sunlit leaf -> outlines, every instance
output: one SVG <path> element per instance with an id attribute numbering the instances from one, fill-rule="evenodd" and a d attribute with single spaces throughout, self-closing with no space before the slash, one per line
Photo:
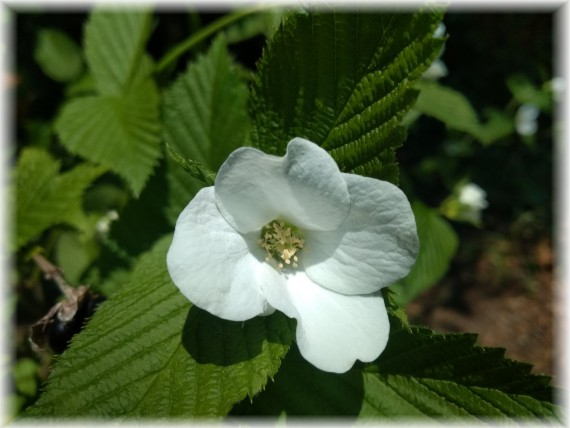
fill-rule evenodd
<path id="1" fill-rule="evenodd" d="M 58 360 L 39 401 L 26 412 L 25 416 L 40 417 L 61 417 L 150 418 L 204 416 L 221 417 L 229 411 L 234 403 L 259 392 L 276 372 L 292 340 L 292 322 L 280 313 L 243 322 L 230 322 L 219 319 L 191 305 L 172 283 L 166 270 L 166 252 L 171 240 L 170 236 L 163 239 L 149 252 L 141 257 L 125 285 L 101 305 L 85 329 L 73 338 L 71 345 Z"/>
<path id="2" fill-rule="evenodd" d="M 235 408 L 233 413 L 242 415 L 335 416 L 361 416 L 361 421 L 367 418 L 398 418 L 421 417 L 423 421 L 448 420 L 468 422 L 495 421 L 559 421 L 561 410 L 550 402 L 546 377 L 529 375 L 530 366 L 504 359 L 504 350 L 475 346 L 476 335 L 458 334 L 438 335 L 427 329 L 414 328 L 410 330 L 391 317 L 393 330 L 386 349 L 376 363 L 356 366 L 345 374 L 338 375 L 320 371 L 305 361 L 295 347 L 291 349 L 275 379 L 251 404 L 245 401 Z M 509 392 L 514 389 L 518 394 Z"/>
<path id="3" fill-rule="evenodd" d="M 330 13 L 297 14 L 286 17 L 265 51 L 259 66 L 259 75 L 255 82 L 250 106 L 254 122 L 252 143 L 265 151 L 282 154 L 288 141 L 294 137 L 304 137 L 317 143 L 329 151 L 342 170 L 396 182 L 398 178 L 394 150 L 402 144 L 406 134 L 399 122 L 415 101 L 417 93 L 413 85 L 440 51 L 443 40 L 434 38 L 433 34 L 442 17 L 440 13 L 420 12 L 412 14 L 387 12 L 371 13 L 365 10 L 360 13 L 340 13 L 331 9 Z"/>
<path id="4" fill-rule="evenodd" d="M 27 148 L 22 151 L 16 169 L 15 182 L 16 186 L 15 199 L 16 240 L 15 244 L 16 250 L 47 229 L 57 224 L 67 224 L 80 229 L 86 225 L 86 218 L 82 208 L 82 196 L 86 188 L 99 176 L 104 172 L 104 168 L 83 164 L 63 173 L 59 173 L 60 163 L 42 149 L 32 148 Z"/>
<path id="5" fill-rule="evenodd" d="M 131 12 L 112 10 L 97 10 L 91 14 L 85 29 L 85 52 L 89 68 L 92 74 L 100 93 L 106 95 L 117 95 L 130 90 L 131 86 L 145 79 L 150 73 L 148 60 L 145 56 L 145 46 L 151 30 L 151 14 L 147 11 Z"/>
<path id="6" fill-rule="evenodd" d="M 64 146 L 71 152 L 94 162 L 100 163 L 120 175 L 127 181 L 136 196 L 140 193 L 158 160 L 160 153 L 160 128 L 158 106 L 159 99 L 155 84 L 148 79 L 123 96 L 92 96 L 73 99 L 65 105 L 55 125 L 58 134 Z"/>

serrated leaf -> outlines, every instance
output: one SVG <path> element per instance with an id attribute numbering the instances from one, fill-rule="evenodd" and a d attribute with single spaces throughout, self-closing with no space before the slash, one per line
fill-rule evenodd
<path id="1" fill-rule="evenodd" d="M 136 196 L 140 193 L 158 160 L 160 153 L 160 125 L 158 117 L 158 108 L 159 98 L 155 84 L 149 79 L 134 88 L 123 96 L 92 96 L 73 99 L 64 106 L 55 126 L 57 132 L 64 146 L 71 152 L 94 162 L 100 163 L 120 175 L 127 181 Z"/>
<path id="2" fill-rule="evenodd" d="M 148 60 L 144 53 L 145 44 L 150 34 L 152 15 L 148 12 L 122 12 L 97 10 L 91 14 L 88 22 L 85 27 L 85 54 L 89 67 L 100 93 L 104 95 L 118 95 L 130 90 L 132 86 L 149 76 L 151 69 Z"/>
<path id="3" fill-rule="evenodd" d="M 227 30 L 223 31 L 228 44 L 238 43 L 258 35 L 262 34 L 269 38 L 272 36 L 279 26 L 282 17 L 284 13 L 283 9 L 273 8 L 264 12 L 255 14 L 247 17 L 230 26 Z"/>
<path id="4" fill-rule="evenodd" d="M 167 210 L 167 214 L 173 225 L 181 211 L 203 185 L 213 185 L 214 173 L 233 150 L 244 145 L 249 128 L 249 120 L 246 109 L 248 93 L 246 85 L 240 81 L 237 71 L 227 51 L 223 37 L 218 37 L 206 54 L 199 57 L 197 61 L 190 64 L 188 68 L 165 93 L 163 113 L 164 121 L 164 135 L 170 156 L 168 164 L 168 176 L 170 199 Z"/>
<path id="5" fill-rule="evenodd" d="M 252 94 L 250 107 L 254 121 L 252 143 L 267 152 L 284 153 L 287 142 L 295 136 L 305 137 L 327 149 L 343 170 L 396 182 L 398 178 L 394 150 L 402 144 L 406 131 L 398 124 L 415 101 L 417 93 L 413 88 L 414 81 L 419 78 L 440 51 L 443 41 L 432 36 L 441 19 L 441 13 L 369 13 L 348 13 L 326 13 L 294 14 L 285 19 L 264 53 Z"/>
<path id="6" fill-rule="evenodd" d="M 409 274 L 390 288 L 395 292 L 394 298 L 399 305 L 404 306 L 437 282 L 446 272 L 458 246 L 458 238 L 452 227 L 437 211 L 429 208 L 418 201 L 412 203 L 420 244 L 420 250 L 415 264 Z"/>
<path id="7" fill-rule="evenodd" d="M 528 369 L 527 365 L 505 360 L 501 353 L 492 353 L 493 349 L 475 347 L 475 335 L 438 335 L 427 329 L 413 328 L 409 331 L 391 317 L 391 322 L 395 322 L 402 328 L 395 328 L 396 334 L 392 333 L 387 348 L 378 361 L 376 370 L 370 370 L 374 364 L 356 366 L 345 374 L 337 375 L 320 371 L 306 362 L 295 347 L 291 349 L 273 383 L 250 404 L 243 402 L 234 409 L 234 414 L 251 415 L 276 415 L 285 413 L 289 416 L 347 416 L 400 418 L 407 417 L 438 418 L 454 418 L 461 417 L 460 421 L 517 420 L 534 421 L 546 419 L 556 421 L 560 416 L 560 409 L 549 402 L 527 395 L 522 388 L 515 392 L 507 392 L 507 386 L 518 379 L 534 385 L 539 390 L 545 390 L 542 377 L 528 375 L 528 371 L 521 373 L 522 367 Z M 474 377 L 455 377 L 454 370 L 473 371 Z M 503 368 L 502 379 L 495 379 L 499 367 Z M 494 382 L 495 387 L 485 387 L 484 382 Z M 486 352 L 491 352 L 494 358 L 486 358 Z"/>
<path id="8" fill-rule="evenodd" d="M 44 29 L 39 32 L 36 47 L 34 53 L 34 57 L 42 69 L 44 73 L 54 80 L 62 82 L 68 82 L 77 78 L 83 70 L 83 61 L 80 49 L 75 42 L 64 33 L 58 30 L 52 29 Z"/>
<path id="9" fill-rule="evenodd" d="M 58 360 L 49 378 L 44 392 L 36 404 L 29 408 L 25 415 L 29 417 L 58 417 L 151 418 L 205 416 L 220 417 L 226 414 L 235 402 L 258 393 L 275 373 L 293 338 L 293 327 L 289 319 L 279 313 L 266 317 L 259 317 L 243 323 L 224 321 L 194 307 L 182 296 L 170 279 L 165 266 L 166 251 L 172 239 L 170 235 L 157 243 L 155 247 L 138 261 L 128 282 L 108 300 L 102 304 L 84 330 L 73 338 L 71 345 Z"/>
<path id="10" fill-rule="evenodd" d="M 57 224 L 67 224 L 80 229 L 85 225 L 86 219 L 82 209 L 82 195 L 86 188 L 106 170 L 102 168 L 86 164 L 82 164 L 64 173 L 59 173 L 60 163 L 54 159 L 44 149 L 27 148 L 22 151 L 16 168 L 15 179 L 15 187 L 16 250 L 47 229 Z"/>
<path id="11" fill-rule="evenodd" d="M 217 37 L 206 54 L 198 58 L 196 62 L 190 64 L 186 72 L 177 79 L 164 95 L 164 137 L 173 150 L 186 158 L 199 162 L 215 172 L 232 151 L 245 144 L 245 138 L 249 128 L 249 121 L 247 113 L 247 103 L 248 91 L 246 86 L 239 78 L 225 44 L 224 37 Z"/>
<path id="12" fill-rule="evenodd" d="M 528 395 L 540 400 L 552 401 L 552 391 L 549 385 L 550 377 L 530 374 L 532 368 L 531 364 L 509 360 L 504 357 L 505 349 L 482 347 L 476 345 L 477 335 L 472 333 L 439 334 L 428 328 L 410 327 L 397 318 L 390 317 L 391 333 L 388 346 L 376 362 L 377 366 L 370 365 L 366 368 L 386 374 L 394 374 L 453 381 L 468 386 L 486 387 L 500 390 L 507 393 Z"/>
<path id="13" fill-rule="evenodd" d="M 214 185 L 216 175 L 217 174 L 210 170 L 200 163 L 193 160 L 184 158 L 173 150 L 168 143 L 165 143 L 166 149 L 170 158 L 187 172 L 188 172 L 190 176 L 198 180 L 208 187 Z"/>

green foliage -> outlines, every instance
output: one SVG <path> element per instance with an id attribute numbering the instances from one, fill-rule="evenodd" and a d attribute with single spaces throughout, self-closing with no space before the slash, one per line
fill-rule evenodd
<path id="1" fill-rule="evenodd" d="M 483 143 L 488 144 L 507 136 L 514 131 L 513 120 L 500 111 L 491 109 L 486 111 L 488 117 L 485 122 L 481 122 L 469 101 L 463 94 L 449 87 L 444 86 L 434 81 L 422 80 L 415 85 L 421 92 L 413 109 L 434 118 L 442 122 L 451 129 L 468 133 Z"/>
<path id="2" fill-rule="evenodd" d="M 157 162 L 160 152 L 159 138 L 160 126 L 158 119 L 158 104 L 159 100 L 157 90 L 153 82 L 149 80 L 136 87 L 123 97 L 107 96 L 94 96 L 77 98 L 65 105 L 55 125 L 62 142 L 69 151 L 106 166 L 126 179 L 135 195 L 139 194 Z"/>
<path id="3" fill-rule="evenodd" d="M 83 70 L 83 61 L 80 49 L 73 40 L 64 33 L 55 29 L 43 29 L 38 35 L 38 41 L 34 53 L 34 57 L 46 75 L 55 80 L 62 82 L 68 82 L 77 79 Z"/>
<path id="4" fill-rule="evenodd" d="M 246 85 L 240 81 L 231 58 L 227 51 L 223 37 L 218 37 L 212 44 L 208 52 L 189 65 L 187 71 L 179 77 L 164 95 L 164 136 L 169 145 L 184 157 L 200 163 L 216 172 L 232 150 L 244 145 L 249 126 L 249 120 L 246 109 L 248 93 Z"/>
<path id="5" fill-rule="evenodd" d="M 396 182 L 398 178 L 394 150 L 402 144 L 406 131 L 398 124 L 416 100 L 417 92 L 413 88 L 414 81 L 419 78 L 440 51 L 443 40 L 433 38 L 433 33 L 441 19 L 441 13 L 420 12 L 413 14 L 389 13 L 329 13 L 293 14 L 285 19 L 264 53 L 252 93 L 250 107 L 254 123 L 252 143 L 267 152 L 283 153 L 288 140 L 297 136 L 304 137 L 320 145 L 329 151 L 342 170 Z"/>
<path id="6" fill-rule="evenodd" d="M 392 332 L 386 349 L 375 363 L 356 366 L 345 374 L 337 375 L 320 371 L 305 361 L 295 347 L 289 353 L 275 379 L 252 403 L 243 402 L 233 410 L 234 414 L 247 414 L 302 416 L 312 415 L 404 418 L 415 417 L 442 419 L 460 417 L 464 420 L 500 420 L 528 418 L 535 421 L 544 418 L 556 420 L 560 416 L 558 407 L 544 400 L 549 400 L 548 378 L 529 375 L 530 366 L 504 359 L 504 350 L 475 346 L 476 335 L 464 334 L 435 334 L 432 330 L 414 327 L 410 329 L 391 316 Z"/>
<path id="7" fill-rule="evenodd" d="M 57 224 L 67 224 L 80 229 L 84 228 L 87 221 L 82 209 L 82 196 L 85 189 L 98 177 L 104 172 L 104 168 L 81 164 L 69 171 L 59 174 L 60 162 L 52 158 L 50 154 L 43 149 L 31 148 L 25 148 L 21 154 L 16 169 L 15 181 L 16 185 L 15 194 L 16 203 L 15 216 L 16 222 L 15 251 L 47 229 Z"/>
<path id="8" fill-rule="evenodd" d="M 424 291 L 433 285 L 445 274 L 458 246 L 458 239 L 456 234 L 448 223 L 437 211 L 427 207 L 416 200 L 412 205 L 417 227 L 420 244 L 420 250 L 415 264 L 410 273 L 391 288 L 395 293 L 394 298 L 400 305 L 404 306 Z"/>
<path id="9" fill-rule="evenodd" d="M 147 78 L 150 73 L 149 62 L 144 53 L 145 45 L 151 31 L 151 14 L 147 12 L 122 12 L 97 10 L 91 14 L 85 29 L 85 52 L 89 68 L 96 82 L 97 88 L 102 95 L 119 95 L 129 91 L 132 86 Z"/>
<path id="10" fill-rule="evenodd" d="M 153 249 L 140 258 L 126 284 L 99 308 L 83 332 L 73 338 L 71 346 L 58 360 L 50 376 L 45 391 L 36 404 L 29 408 L 24 416 L 39 417 L 177 417 L 204 416 L 219 417 L 225 415 L 234 403 L 259 392 L 275 373 L 292 340 L 293 327 L 289 319 L 279 313 L 266 317 L 257 318 L 243 323 L 224 321 L 194 307 L 183 297 L 172 283 L 166 270 L 165 257 L 172 237 L 168 236 L 159 241 Z"/>
<path id="11" fill-rule="evenodd" d="M 284 11 L 278 8 L 273 8 L 266 11 L 249 16 L 234 24 L 225 31 L 224 34 L 228 44 L 238 43 L 263 33 L 268 39 L 270 39 L 279 26 L 284 13 Z"/>
<path id="12" fill-rule="evenodd" d="M 214 173 L 232 151 L 246 143 L 246 138 L 249 128 L 249 119 L 246 108 L 248 95 L 247 86 L 238 78 L 238 72 L 226 48 L 223 37 L 218 37 L 206 53 L 190 64 L 188 68 L 165 93 L 163 114 L 164 120 L 164 136 L 170 157 L 168 164 L 168 180 L 171 190 L 171 199 L 169 203 L 168 216 L 173 224 L 181 211 L 203 185 L 212 185 L 215 177 Z"/>
<path id="13" fill-rule="evenodd" d="M 64 146 L 71 152 L 94 162 L 102 164 L 126 179 L 134 194 L 138 196 L 156 164 L 160 155 L 159 137 L 160 129 L 158 105 L 159 101 L 158 91 L 153 81 L 148 78 L 152 68 L 151 61 L 144 55 L 144 44 L 150 33 L 150 13 L 118 13 L 94 12 L 85 28 L 85 49 L 88 65 L 100 95 L 74 99 L 65 105 L 56 124 L 56 130 Z"/>
<path id="14" fill-rule="evenodd" d="M 465 96 L 459 92 L 433 81 L 422 80 L 415 85 L 420 91 L 420 95 L 414 108 L 422 113 L 437 119 L 454 129 L 472 134 L 477 135 L 480 124 L 477 114 Z"/>

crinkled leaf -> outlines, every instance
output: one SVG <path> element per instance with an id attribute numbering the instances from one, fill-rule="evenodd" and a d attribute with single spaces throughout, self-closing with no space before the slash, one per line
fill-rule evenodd
<path id="1" fill-rule="evenodd" d="M 390 288 L 395 292 L 394 299 L 403 307 L 421 293 L 436 283 L 446 272 L 458 246 L 458 238 L 453 229 L 445 219 L 435 211 L 416 201 L 412 205 L 417 227 L 420 244 L 420 250 L 415 264 L 409 274 Z"/>
<path id="2" fill-rule="evenodd" d="M 74 99 L 65 105 L 55 125 L 58 134 L 64 146 L 71 152 L 94 162 L 98 162 L 120 175 L 127 181 L 135 195 L 139 195 L 158 160 L 160 153 L 160 128 L 158 107 L 159 99 L 155 84 L 147 79 L 123 96 L 93 96 Z"/>
<path id="3" fill-rule="evenodd" d="M 135 84 L 149 76 L 151 69 L 148 60 L 145 56 L 145 45 L 151 31 L 151 20 L 152 16 L 148 11 L 132 12 L 122 12 L 97 10 L 91 14 L 85 29 L 85 53 L 89 67 L 100 93 L 106 95 L 118 95 L 127 91 Z"/>
<path id="4" fill-rule="evenodd" d="M 39 32 L 36 47 L 34 53 L 34 57 L 46 75 L 55 80 L 62 82 L 67 82 L 78 78 L 83 70 L 83 61 L 80 49 L 75 42 L 64 33 L 58 30 L 52 29 L 44 29 Z"/>
<path id="5" fill-rule="evenodd" d="M 118 417 L 151 418 L 204 416 L 219 417 L 225 415 L 235 402 L 258 393 L 275 373 L 293 338 L 293 327 L 290 320 L 279 313 L 266 317 L 259 317 L 243 323 L 224 321 L 194 307 L 180 293 L 169 277 L 165 265 L 166 252 L 171 241 L 170 236 L 160 240 L 152 250 L 141 257 L 125 285 L 102 304 L 84 330 L 73 338 L 71 345 L 57 361 L 40 398 L 24 415 L 35 417 Z"/>
<path id="6" fill-rule="evenodd" d="M 86 219 L 82 207 L 82 197 L 85 190 L 92 182 L 104 172 L 104 168 L 86 164 L 82 164 L 64 173 L 59 173 L 60 163 L 42 149 L 32 148 L 26 148 L 22 152 L 17 165 L 15 177 L 16 190 L 15 197 L 16 242 L 14 247 L 19 248 L 47 229 L 57 224 L 68 224 L 80 229 L 86 225 Z"/>
<path id="7" fill-rule="evenodd" d="M 475 346 L 476 335 L 460 334 L 439 335 L 428 329 L 404 327 L 397 319 L 390 317 L 393 329 L 387 347 L 376 363 L 356 366 L 345 374 L 335 375 L 318 370 L 303 359 L 295 346 L 289 353 L 275 379 L 251 404 L 244 401 L 234 409 L 233 414 L 245 414 L 305 416 L 309 415 L 334 416 L 388 417 L 393 418 L 410 417 L 435 418 L 450 417 L 476 421 L 513 419 L 529 421 L 548 420 L 556 421 L 560 416 L 560 409 L 549 402 L 548 378 L 529 375 L 530 365 L 519 363 L 504 359 L 503 350 Z"/>
<path id="8" fill-rule="evenodd" d="M 412 86 L 441 50 L 443 40 L 434 38 L 433 33 L 441 19 L 441 13 L 418 12 L 413 14 L 388 12 L 372 13 L 366 10 L 358 13 L 338 13 L 333 10 L 329 13 L 294 14 L 286 17 L 265 51 L 259 66 L 259 74 L 254 84 L 250 107 L 254 121 L 252 143 L 267 152 L 282 154 L 288 141 L 294 137 L 304 137 L 320 145 L 329 151 L 342 170 L 397 182 L 398 176 L 394 150 L 402 144 L 406 133 L 399 123 L 415 101 L 418 92 Z"/>

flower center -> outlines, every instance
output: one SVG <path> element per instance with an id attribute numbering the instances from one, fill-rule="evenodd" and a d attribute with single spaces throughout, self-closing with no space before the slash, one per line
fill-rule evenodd
<path id="1" fill-rule="evenodd" d="M 274 220 L 263 227 L 261 231 L 261 239 L 258 240 L 258 244 L 267 252 L 266 262 L 270 263 L 273 262 L 278 270 L 282 269 L 286 266 L 298 268 L 298 258 L 296 254 L 303 248 L 304 241 L 300 236 L 296 227 L 283 221 Z"/>

